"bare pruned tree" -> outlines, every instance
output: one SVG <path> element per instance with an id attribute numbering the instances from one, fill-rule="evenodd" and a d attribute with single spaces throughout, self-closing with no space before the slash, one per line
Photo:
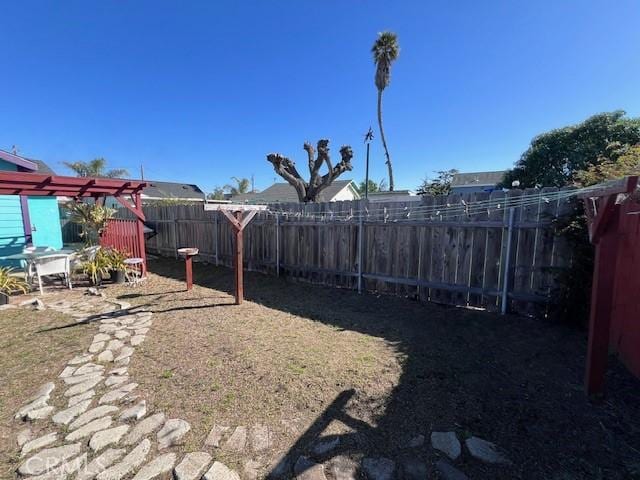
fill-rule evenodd
<path id="1" fill-rule="evenodd" d="M 341 161 L 334 166 L 331 161 L 329 153 L 329 140 L 322 139 L 317 142 L 317 156 L 314 148 L 309 142 L 305 142 L 303 148 L 307 152 L 310 177 L 309 181 L 304 180 L 295 167 L 295 162 L 280 154 L 274 153 L 267 155 L 267 160 L 273 164 L 275 172 L 283 178 L 297 190 L 299 201 L 305 203 L 317 201 L 321 192 L 343 173 L 352 170 L 351 160 L 353 156 L 352 147 L 345 145 L 340 148 Z M 328 171 L 323 176 L 320 172 L 322 164 L 326 164 Z"/>

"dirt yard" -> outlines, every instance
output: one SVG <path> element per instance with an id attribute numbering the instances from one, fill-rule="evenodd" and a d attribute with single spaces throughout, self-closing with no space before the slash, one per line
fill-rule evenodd
<path id="1" fill-rule="evenodd" d="M 472 458 L 466 451 L 454 465 L 473 479 L 520 478 L 524 479 L 637 478 L 640 473 L 640 384 L 613 360 L 607 381 L 609 392 L 604 402 L 595 406 L 585 398 L 582 387 L 585 347 L 584 332 L 532 319 L 423 304 L 391 297 L 359 296 L 355 292 L 292 283 L 256 273 L 246 277 L 246 303 L 236 307 L 230 294 L 232 276 L 229 270 L 202 264 L 195 264 L 195 288 L 184 292 L 183 263 L 170 260 L 151 262 L 152 277 L 141 288 L 111 287 L 108 294 L 154 310 L 156 319 L 148 339 L 132 362 L 131 372 L 151 403 L 170 414 L 187 419 L 193 427 L 192 448 L 200 447 L 213 424 L 230 426 L 264 424 L 274 431 L 273 461 L 285 452 L 292 460 L 313 448 L 319 436 L 340 435 L 340 445 L 327 456 L 345 455 L 355 459 L 378 454 L 398 461 L 414 456 L 427 463 L 430 479 L 436 476 L 433 464 L 439 457 L 429 444 L 431 431 L 456 431 L 461 439 L 474 435 L 496 443 L 513 464 L 490 466 Z M 238 466 L 241 459 L 220 452 L 222 460 Z M 424 445 L 408 449 L 408 443 L 424 434 Z"/>

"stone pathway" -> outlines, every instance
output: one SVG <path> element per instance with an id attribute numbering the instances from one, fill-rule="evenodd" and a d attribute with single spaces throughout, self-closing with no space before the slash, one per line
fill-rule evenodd
<path id="1" fill-rule="evenodd" d="M 163 412 L 148 411 L 146 400 L 136 393 L 137 385 L 128 372 L 129 362 L 137 347 L 143 343 L 153 322 L 151 311 L 133 311 L 128 303 L 106 299 L 103 295 L 94 295 L 88 300 L 73 301 L 63 300 L 45 305 L 41 302 L 26 302 L 19 308 L 53 309 L 73 316 L 79 322 L 94 320 L 98 329 L 86 352 L 70 359 L 58 378 L 40 387 L 15 414 L 16 421 L 25 422 L 32 427 L 19 429 L 16 440 L 21 449 L 18 476 L 32 480 L 57 480 L 66 478 L 80 480 L 150 480 L 171 475 L 177 480 L 257 480 L 265 477 L 304 480 L 355 480 L 360 475 L 372 480 L 411 479 L 427 479 L 427 465 L 419 457 L 419 451 L 425 448 L 425 435 L 417 435 L 406 444 L 403 458 L 365 457 L 359 462 L 339 454 L 342 439 L 336 435 L 321 437 L 294 461 L 283 457 L 275 463 L 269 459 L 268 452 L 272 449 L 274 433 L 268 425 L 238 426 L 214 425 L 204 443 L 203 451 L 179 452 L 192 426 L 180 418 L 167 418 Z M 466 438 L 462 444 L 453 431 L 433 432 L 427 437 L 440 458 L 434 465 L 440 479 L 464 480 L 469 478 L 454 465 L 464 454 L 487 464 L 508 464 L 509 460 L 495 444 L 477 437 Z M 243 466 L 240 474 L 214 458 L 216 451 L 238 458 Z M 330 460 L 320 461 L 335 452 Z"/>

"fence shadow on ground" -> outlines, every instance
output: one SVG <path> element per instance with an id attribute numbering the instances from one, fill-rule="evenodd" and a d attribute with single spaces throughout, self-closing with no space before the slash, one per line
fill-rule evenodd
<path id="1" fill-rule="evenodd" d="M 584 478 L 601 475 L 607 478 L 625 478 L 625 465 L 634 459 L 633 437 L 640 431 L 640 384 L 615 362 L 608 377 L 610 393 L 604 405 L 592 405 L 581 390 L 585 350 L 585 333 L 545 321 L 421 303 L 400 298 L 359 295 L 353 291 L 309 286 L 259 274 L 248 273 L 245 280 L 245 295 L 247 300 L 342 329 L 355 331 L 383 339 L 393 345 L 404 359 L 401 376 L 389 397 L 383 400 L 382 412 L 371 425 L 346 413 L 345 406 L 359 401 L 358 392 L 344 390 L 324 411 L 307 431 L 297 439 L 283 458 L 289 472 L 300 455 L 308 455 L 316 462 L 327 462 L 341 455 L 393 459 L 401 479 L 406 467 L 417 460 L 424 463 L 429 479 L 435 476 L 434 463 L 442 457 L 429 446 L 431 431 L 455 431 L 461 439 L 473 435 L 495 442 L 512 461 L 511 465 L 488 465 L 475 460 L 465 451 L 460 459 L 451 463 L 474 479 L 549 478 Z M 194 264 L 194 284 L 232 294 L 233 271 L 204 264 Z M 338 447 L 314 456 L 312 451 L 324 429 L 334 419 L 350 427 L 351 433 L 341 435 Z M 150 263 L 150 271 L 161 276 L 183 280 L 183 262 L 162 259 Z M 408 448 L 409 441 L 425 436 L 424 447 Z M 280 474 L 278 466 L 269 474 L 275 478 Z"/>

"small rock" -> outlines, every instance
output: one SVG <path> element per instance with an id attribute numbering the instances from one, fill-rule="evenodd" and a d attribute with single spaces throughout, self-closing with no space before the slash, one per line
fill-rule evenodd
<path id="1" fill-rule="evenodd" d="M 362 463 L 363 468 L 366 473 L 368 479 L 373 480 L 390 480 L 394 477 L 395 463 L 391 460 L 387 458 L 365 458 Z"/>
<path id="2" fill-rule="evenodd" d="M 44 450 L 31 457 L 21 464 L 17 471 L 23 476 L 31 475 L 38 475 L 43 473 L 47 470 L 55 467 L 70 458 L 80 453 L 81 447 L 80 443 L 71 444 Z"/>
<path id="3" fill-rule="evenodd" d="M 268 449 L 271 444 L 270 432 L 268 426 L 262 425 L 255 425 L 251 430 L 251 442 L 254 452 L 261 452 Z"/>
<path id="4" fill-rule="evenodd" d="M 88 362 L 93 358 L 93 355 L 89 354 L 85 354 L 83 355 L 77 356 L 68 362 L 68 365 L 76 365 Z"/>
<path id="5" fill-rule="evenodd" d="M 294 466 L 294 472 L 297 480 L 326 480 L 324 468 L 323 464 L 318 464 L 303 456 L 299 457 Z"/>
<path id="6" fill-rule="evenodd" d="M 403 462 L 404 480 L 422 480 L 426 479 L 428 474 L 427 467 L 425 463 L 417 459 L 408 459 Z"/>
<path id="7" fill-rule="evenodd" d="M 125 445 L 131 445 L 138 442 L 143 438 L 161 427 L 165 421 L 165 415 L 162 413 L 158 413 L 147 418 L 136 425 L 129 434 L 125 437 L 124 442 Z"/>
<path id="8" fill-rule="evenodd" d="M 117 362 L 125 359 L 129 357 L 134 353 L 134 349 L 132 347 L 124 346 L 120 351 L 119 355 L 116 357 L 114 361 Z"/>
<path id="9" fill-rule="evenodd" d="M 17 435 L 16 440 L 18 447 L 23 447 L 27 442 L 31 441 L 34 437 L 33 431 L 29 428 L 25 428 L 20 431 Z"/>
<path id="10" fill-rule="evenodd" d="M 119 330 L 115 332 L 114 335 L 116 338 L 121 340 L 126 338 L 130 336 L 131 334 L 126 330 Z"/>
<path id="11" fill-rule="evenodd" d="M 73 430 L 82 426 L 94 420 L 111 414 L 118 411 L 118 407 L 107 405 L 103 406 L 99 406 L 87 411 L 81 415 L 74 421 L 70 425 L 70 430 Z"/>
<path id="12" fill-rule="evenodd" d="M 103 378 L 102 376 L 97 376 L 99 377 L 89 379 L 84 381 L 69 388 L 64 394 L 67 397 L 71 397 L 85 392 L 91 389 L 97 385 L 101 382 Z"/>
<path id="13" fill-rule="evenodd" d="M 136 421 L 140 419 L 145 416 L 147 411 L 146 406 L 146 400 L 143 400 L 134 406 L 127 409 L 123 411 L 119 418 L 120 421 L 127 421 L 132 420 Z"/>
<path id="14" fill-rule="evenodd" d="M 468 477 L 462 472 L 456 468 L 450 465 L 446 461 L 440 460 L 435 463 L 436 468 L 443 480 L 468 480 Z"/>
<path id="15" fill-rule="evenodd" d="M 190 424 L 184 420 L 180 419 L 169 419 L 157 434 L 158 448 L 159 450 L 180 444 L 183 436 L 191 429 Z"/>
<path id="16" fill-rule="evenodd" d="M 240 480 L 240 476 L 234 471 L 230 469 L 225 465 L 220 462 L 216 461 L 208 471 L 204 475 L 202 480 Z"/>
<path id="17" fill-rule="evenodd" d="M 47 402 L 49 398 L 48 394 L 47 396 L 43 396 L 32 401 L 23 407 L 16 413 L 15 418 L 16 419 L 26 418 L 28 413 L 31 411 L 42 408 L 47 406 Z"/>
<path id="18" fill-rule="evenodd" d="M 26 442 L 22 447 L 21 456 L 23 456 L 33 451 L 38 450 L 53 443 L 57 441 L 57 433 L 54 432 Z"/>
<path id="19" fill-rule="evenodd" d="M 106 429 L 110 427 L 112 423 L 111 417 L 104 417 L 88 423 L 87 424 L 68 434 L 65 438 L 65 440 L 70 442 L 89 436 L 98 431 Z"/>
<path id="20" fill-rule="evenodd" d="M 128 368 L 126 367 L 118 367 L 120 368 L 115 368 L 110 371 L 109 374 L 110 375 L 114 375 L 123 376 L 128 375 Z"/>
<path id="21" fill-rule="evenodd" d="M 69 398 L 68 405 L 68 407 L 71 407 L 85 400 L 93 398 L 94 395 L 95 397 L 95 390 L 92 389 L 87 391 L 83 393 Z"/>
<path id="22" fill-rule="evenodd" d="M 42 408 L 32 410 L 27 413 L 26 416 L 27 419 L 33 421 L 33 420 L 42 419 L 46 418 L 52 414 L 56 407 L 51 406 L 41 407 Z"/>
<path id="23" fill-rule="evenodd" d="M 76 370 L 76 368 L 71 366 L 66 366 L 59 376 L 61 378 L 65 378 L 71 376 Z"/>
<path id="24" fill-rule="evenodd" d="M 98 355 L 97 359 L 99 362 L 106 363 L 113 362 L 114 358 L 113 351 L 109 350 L 105 350 Z"/>
<path id="25" fill-rule="evenodd" d="M 499 452 L 495 444 L 477 437 L 471 437 L 465 441 L 465 443 L 469 452 L 473 457 L 486 463 L 498 464 L 509 463 L 509 460 Z"/>
<path id="26" fill-rule="evenodd" d="M 95 353 L 93 354 L 100 352 L 104 349 L 105 345 L 105 344 L 104 340 L 103 342 L 95 342 L 90 345 L 88 349 L 89 353 Z"/>
<path id="27" fill-rule="evenodd" d="M 130 362 L 130 357 L 126 357 L 126 358 L 121 359 L 114 363 L 118 366 L 128 366 Z"/>
<path id="28" fill-rule="evenodd" d="M 109 449 L 89 463 L 86 468 L 82 470 L 75 480 L 92 480 L 101 472 L 112 465 L 126 454 L 126 449 Z"/>
<path id="29" fill-rule="evenodd" d="M 121 341 L 117 339 L 112 339 L 108 344 L 106 348 L 108 350 L 116 351 L 121 349 L 124 345 L 125 344 Z"/>
<path id="30" fill-rule="evenodd" d="M 55 384 L 52 382 L 48 382 L 40 387 L 26 402 L 29 403 L 41 398 L 44 397 L 48 400 L 51 394 L 55 388 Z"/>
<path id="31" fill-rule="evenodd" d="M 317 456 L 321 456 L 329 452 L 334 449 L 338 446 L 340 442 L 340 438 L 337 436 L 333 436 L 325 438 L 320 438 L 313 448 L 312 453 Z"/>
<path id="32" fill-rule="evenodd" d="M 78 368 L 74 374 L 75 375 L 85 375 L 91 373 L 99 373 L 103 372 L 105 367 L 101 365 L 98 365 L 90 362 L 85 364 Z"/>
<path id="33" fill-rule="evenodd" d="M 143 343 L 145 339 L 145 336 L 143 335 L 136 335 L 131 338 L 130 342 L 132 346 L 137 346 Z"/>
<path id="34" fill-rule="evenodd" d="M 118 463 L 98 474 L 97 480 L 119 480 L 128 475 L 140 466 L 145 460 L 151 448 L 151 443 L 149 439 L 145 439 Z"/>
<path id="35" fill-rule="evenodd" d="M 461 454 L 461 446 L 455 432 L 432 432 L 431 437 L 431 443 L 433 448 L 443 452 L 452 460 L 456 460 Z"/>
<path id="36" fill-rule="evenodd" d="M 204 445 L 211 447 L 219 448 L 221 439 L 225 432 L 229 430 L 230 427 L 227 426 L 217 425 L 215 423 L 205 441 Z"/>
<path id="37" fill-rule="evenodd" d="M 118 443 L 123 436 L 129 431 L 129 425 L 122 425 L 120 426 L 96 432 L 92 437 L 89 443 L 90 448 L 94 451 L 98 451 L 107 446 Z"/>
<path id="38" fill-rule="evenodd" d="M 141 328 L 136 330 L 133 332 L 137 335 L 145 335 L 148 333 L 149 329 L 150 328 Z"/>
<path id="39" fill-rule="evenodd" d="M 85 453 L 56 467 L 52 469 L 47 469 L 47 472 L 41 475 L 30 477 L 29 480 L 59 480 L 68 476 L 76 472 L 87 464 L 87 454 Z"/>
<path id="40" fill-rule="evenodd" d="M 168 453 L 157 457 L 153 460 L 141 468 L 138 473 L 134 476 L 133 480 L 150 480 L 155 478 L 164 473 L 171 471 L 176 461 L 176 453 Z"/>
<path id="41" fill-rule="evenodd" d="M 93 339 L 93 343 L 110 341 L 111 340 L 111 336 L 107 334 L 101 333 L 99 333 L 95 335 Z"/>
<path id="42" fill-rule="evenodd" d="M 76 385 L 88 381 L 88 380 L 99 379 L 103 378 L 102 376 L 102 372 L 95 372 L 82 375 L 74 375 L 63 379 L 64 383 L 68 385 Z"/>
<path id="43" fill-rule="evenodd" d="M 212 459 L 211 455 L 205 452 L 194 452 L 186 454 L 183 460 L 174 468 L 174 476 L 175 480 L 200 480 L 204 471 L 206 470 Z"/>
<path id="44" fill-rule="evenodd" d="M 129 381 L 130 380 L 129 376 L 125 376 L 113 375 L 106 378 L 105 382 L 105 386 L 109 387 L 114 386 L 120 385 Z"/>
<path id="45" fill-rule="evenodd" d="M 136 383 L 131 383 L 126 385 L 119 387 L 106 393 L 99 399 L 98 403 L 101 404 L 110 403 L 121 399 L 126 396 L 139 385 Z"/>
<path id="46" fill-rule="evenodd" d="M 91 403 L 91 399 L 80 402 L 64 410 L 60 411 L 53 416 L 52 419 L 53 422 L 59 424 L 68 424 L 76 417 L 80 415 L 87 410 Z"/>
<path id="47" fill-rule="evenodd" d="M 229 438 L 223 448 L 228 451 L 238 452 L 242 452 L 246 446 L 247 436 L 247 428 L 243 426 L 238 426 Z"/>

